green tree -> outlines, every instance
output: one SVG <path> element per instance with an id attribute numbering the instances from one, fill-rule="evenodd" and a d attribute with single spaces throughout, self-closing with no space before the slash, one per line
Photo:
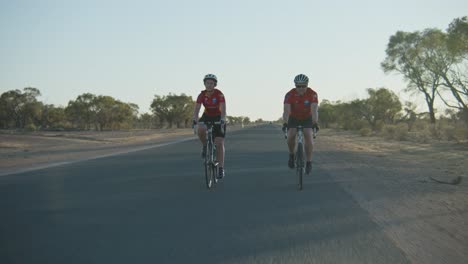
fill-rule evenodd
<path id="1" fill-rule="evenodd" d="M 118 100 L 114 100 L 114 104 L 113 108 L 115 109 L 112 115 L 111 126 L 112 129 L 120 129 L 124 128 L 128 129 L 134 127 L 138 119 L 138 109 L 139 109 L 138 105 L 131 103 L 125 103 Z"/>
<path id="2" fill-rule="evenodd" d="M 65 109 L 62 107 L 56 107 L 52 104 L 48 105 L 44 105 L 42 111 L 41 123 L 41 127 L 44 129 L 57 128 L 65 128 L 66 126 L 66 119 Z"/>
<path id="3" fill-rule="evenodd" d="M 332 104 L 329 100 L 322 100 L 318 109 L 319 109 L 319 121 L 322 127 L 327 128 L 332 124 L 337 122 L 336 110 L 336 106 Z"/>
<path id="4" fill-rule="evenodd" d="M 227 122 L 234 125 L 236 124 L 240 124 L 242 123 L 244 118 L 243 117 L 227 116 L 226 117 Z M 250 123 L 250 118 L 249 121 Z"/>
<path id="5" fill-rule="evenodd" d="M 76 100 L 70 100 L 67 107 L 65 109 L 66 114 L 68 119 L 74 126 L 78 128 L 87 130 L 91 129 L 94 124 L 95 126 L 96 116 L 96 106 L 95 104 L 97 96 L 93 94 L 89 93 L 85 93 L 78 96 Z"/>
<path id="6" fill-rule="evenodd" d="M 96 97 L 94 104 L 96 108 L 96 122 L 100 131 L 102 131 L 105 129 L 112 129 L 113 124 L 118 118 L 119 106 L 114 98 L 110 96 L 101 96 Z"/>
<path id="7" fill-rule="evenodd" d="M 363 115 L 363 111 L 365 100 L 356 99 L 350 102 L 339 102 L 336 106 L 336 114 L 338 123 L 343 129 L 348 130 L 357 130 L 362 128 L 366 122 Z"/>
<path id="8" fill-rule="evenodd" d="M 462 110 L 467 109 L 468 90 L 466 85 L 468 81 L 466 70 L 468 69 L 467 60 L 468 49 L 466 48 L 467 44 L 461 42 L 468 39 L 463 36 L 463 30 L 459 29 L 468 24 L 465 17 L 465 21 L 462 19 L 456 19 L 450 25 L 447 33 L 434 29 L 425 31 L 420 43 L 422 56 L 420 56 L 424 68 L 440 79 L 441 89 L 436 92 L 439 96 L 448 107 L 455 108 Z M 455 100 L 455 104 L 448 101 L 441 93 L 444 90 L 452 94 Z"/>
<path id="9" fill-rule="evenodd" d="M 157 117 L 153 115 L 148 113 L 145 113 L 141 115 L 140 116 L 138 119 L 138 127 L 140 128 L 147 129 L 151 129 L 157 127 L 158 121 Z"/>
<path id="10" fill-rule="evenodd" d="M 463 17 L 454 19 L 450 24 L 446 32 L 449 34 L 449 48 L 452 52 L 457 53 L 460 55 L 466 56 L 468 51 L 468 16 Z"/>
<path id="11" fill-rule="evenodd" d="M 226 116 L 226 121 L 230 124 L 235 125 L 239 125 L 241 124 L 246 125 L 251 123 L 252 122 L 249 117 L 243 116 Z"/>
<path id="12" fill-rule="evenodd" d="M 21 127 L 21 110 L 22 106 L 21 99 L 21 90 L 12 90 L 6 92 L 1 95 L 0 100 L 0 108 L 1 122 L 2 128 L 17 128 Z"/>
<path id="13" fill-rule="evenodd" d="M 396 115 L 402 110 L 402 105 L 397 95 L 391 91 L 385 88 L 374 89 L 370 88 L 367 91 L 369 95 L 369 98 L 363 101 L 360 105 L 361 112 L 363 116 L 372 128 L 374 130 L 378 129 L 378 125 L 383 123 L 390 124 L 394 123 Z"/>
<path id="14" fill-rule="evenodd" d="M 172 124 L 173 120 L 172 121 L 172 116 L 170 116 L 170 108 L 169 104 L 166 99 L 166 96 L 162 96 L 156 95 L 155 96 L 150 106 L 151 109 L 154 115 L 157 116 L 161 123 L 167 122 Z"/>
<path id="15" fill-rule="evenodd" d="M 427 67 L 428 62 L 435 60 L 434 45 L 430 44 L 432 40 L 441 37 L 440 30 L 436 29 L 426 29 L 424 32 L 406 32 L 398 31 L 396 34 L 391 36 L 386 51 L 387 56 L 381 64 L 384 72 L 397 72 L 403 75 L 408 84 L 407 91 L 423 93 L 429 112 L 431 123 L 436 123 L 434 104 L 438 89 L 440 85 L 440 75 L 430 71 Z"/>
<path id="16" fill-rule="evenodd" d="M 41 94 L 37 88 L 25 87 L 22 92 L 19 90 L 13 90 L 3 93 L 0 97 L 0 116 L 2 116 L 1 126 L 5 128 L 17 128 L 22 129 L 26 127 L 26 125 L 36 126 L 40 125 L 42 106 L 42 102 L 39 102 L 37 99 Z"/>
<path id="17" fill-rule="evenodd" d="M 151 108 L 154 114 L 162 121 L 168 123 L 169 127 L 173 128 L 172 127 L 175 122 L 178 128 L 183 126 L 185 127 L 189 126 L 192 116 L 193 107 L 195 102 L 193 101 L 192 97 L 184 94 L 179 95 L 171 94 L 164 96 L 155 95 L 155 96 L 151 104 Z"/>
<path id="18" fill-rule="evenodd" d="M 91 129 L 93 126 L 95 130 L 115 129 L 132 128 L 137 119 L 138 113 L 138 106 L 135 104 L 122 102 L 110 96 L 105 96 L 101 95 L 97 96 L 88 92 L 77 97 L 76 101 L 70 101 L 68 105 L 65 109 L 65 112 L 69 120 L 77 127 L 81 129 Z"/>
<path id="19" fill-rule="evenodd" d="M 37 100 L 37 99 L 41 94 L 38 88 L 28 87 L 23 89 L 24 106 L 23 113 L 23 124 L 27 125 L 28 123 L 34 127 L 40 126 L 40 122 L 42 113 L 43 103 Z"/>
<path id="20" fill-rule="evenodd" d="M 415 103 L 411 102 L 405 102 L 404 109 L 404 114 L 401 118 L 401 121 L 403 121 L 407 123 L 408 125 L 408 131 L 410 131 L 412 130 L 415 123 L 418 118 L 418 114 L 416 113 L 416 109 L 417 107 Z"/>
<path id="21" fill-rule="evenodd" d="M 452 104 L 448 102 L 441 97 L 445 104 L 449 107 L 454 108 L 459 110 L 460 114 L 466 123 L 468 123 L 468 44 L 468 17 L 463 17 L 454 19 L 447 29 L 447 48 L 449 52 L 449 57 L 454 62 L 448 70 L 443 68 L 436 68 L 440 73 L 443 79 L 443 86 L 450 91 L 456 102 Z"/>

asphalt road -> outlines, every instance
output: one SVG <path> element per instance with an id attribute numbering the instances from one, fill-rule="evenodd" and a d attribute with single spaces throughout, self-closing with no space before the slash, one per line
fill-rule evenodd
<path id="1" fill-rule="evenodd" d="M 321 169 L 319 164 L 314 164 L 312 174 L 305 179 L 303 191 L 297 191 L 294 171 L 287 169 L 286 143 L 278 126 L 268 125 L 229 133 L 226 142 L 226 178 L 213 190 L 206 190 L 199 143 L 194 140 L 137 152 L 19 174 L 0 177 L 0 263 L 242 263 L 409 263 L 407 257 L 382 231 L 369 215 L 335 182 L 328 180 L 327 172 Z"/>

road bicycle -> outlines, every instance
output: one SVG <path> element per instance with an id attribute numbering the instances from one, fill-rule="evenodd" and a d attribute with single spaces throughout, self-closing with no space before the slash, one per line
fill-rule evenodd
<path id="1" fill-rule="evenodd" d="M 302 190 L 303 188 L 303 176 L 305 173 L 305 151 L 304 147 L 303 130 L 303 126 L 297 126 L 297 136 L 296 134 L 297 139 L 296 142 L 297 142 L 295 158 L 295 164 L 296 172 L 298 183 L 298 190 Z M 316 137 L 317 131 L 314 127 L 313 132 L 313 136 L 314 140 Z M 285 139 L 287 139 L 287 131 L 285 131 Z"/>
<path id="2" fill-rule="evenodd" d="M 218 181 L 217 176 L 219 172 L 218 170 L 219 166 L 219 162 L 216 158 L 216 147 L 213 136 L 213 131 L 214 125 L 221 125 L 222 122 L 218 122 L 207 121 L 205 122 L 198 122 L 198 125 L 207 125 L 206 140 L 206 151 L 204 150 L 205 155 L 204 157 L 204 161 L 205 177 L 206 187 L 209 189 L 215 188 Z M 198 130 L 197 127 L 194 127 L 196 134 Z M 221 132 L 223 133 L 224 128 L 221 126 Z"/>

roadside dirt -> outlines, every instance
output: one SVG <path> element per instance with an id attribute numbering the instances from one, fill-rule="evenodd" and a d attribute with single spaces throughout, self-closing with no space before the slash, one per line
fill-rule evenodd
<path id="1" fill-rule="evenodd" d="M 159 144 L 186 139 L 196 138 L 193 128 L 185 129 L 166 129 L 144 130 L 116 131 L 105 131 L 101 132 L 91 131 L 65 132 L 26 132 L 22 133 L 18 132 L 4 130 L 0 130 L 0 176 L 18 172 L 26 171 L 49 166 L 55 164 L 74 162 L 93 158 L 103 156 L 129 152 L 152 147 Z M 241 129 L 241 126 L 230 125 L 227 133 Z"/>
<path id="2" fill-rule="evenodd" d="M 340 184 L 370 215 L 382 228 L 387 235 L 404 251 L 413 263 L 459 263 L 460 259 L 468 260 L 468 186 L 467 182 L 468 164 L 468 143 L 437 142 L 430 144 L 390 141 L 377 137 L 362 137 L 353 133 L 323 130 L 316 142 L 316 149 L 314 163 L 329 174 L 331 180 Z M 461 178 L 459 185 L 441 184 L 431 179 L 448 182 Z"/>
<path id="3" fill-rule="evenodd" d="M 42 167 L 63 162 L 70 162 L 93 158 L 98 156 L 122 153 L 163 143 L 188 138 L 195 138 L 192 129 L 162 129 L 158 130 L 107 131 L 105 132 L 84 131 L 76 132 L 42 132 L 20 133 L 12 133 L 8 131 L 1 131 L 0 136 L 0 175 Z"/>

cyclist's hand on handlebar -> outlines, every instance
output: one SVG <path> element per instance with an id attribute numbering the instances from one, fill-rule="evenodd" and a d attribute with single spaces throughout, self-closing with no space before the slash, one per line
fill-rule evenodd
<path id="1" fill-rule="evenodd" d="M 283 132 L 286 133 L 288 128 L 288 124 L 286 123 L 284 123 L 282 129 Z"/>
<path id="2" fill-rule="evenodd" d="M 314 132 L 318 132 L 320 129 L 317 123 L 314 123 L 312 126 L 312 128 L 316 131 Z"/>

